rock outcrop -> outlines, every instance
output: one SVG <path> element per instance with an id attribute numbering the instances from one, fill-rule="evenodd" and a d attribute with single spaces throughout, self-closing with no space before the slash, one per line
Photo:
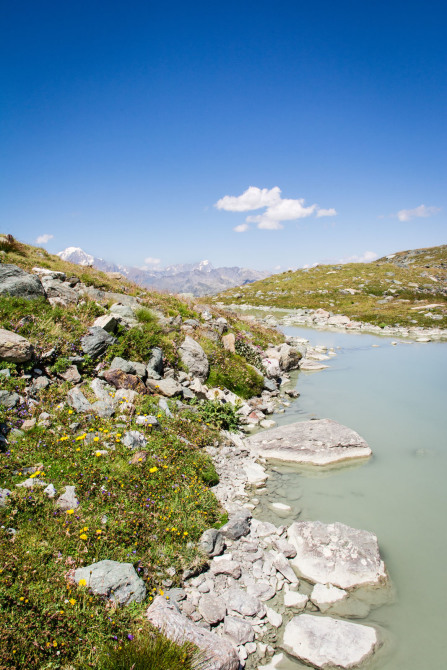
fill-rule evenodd
<path id="1" fill-rule="evenodd" d="M 30 342 L 23 337 L 13 332 L 4 329 L 0 329 L 0 360 L 8 362 L 17 363 L 25 362 L 31 359 L 33 354 L 33 348 Z"/>
<path id="2" fill-rule="evenodd" d="M 174 604 L 167 602 L 165 598 L 158 596 L 147 610 L 147 617 L 150 623 L 160 630 L 169 639 L 178 643 L 189 641 L 196 645 L 202 653 L 198 655 L 206 662 L 206 670 L 239 670 L 239 658 L 237 653 L 230 641 L 211 632 L 195 624 L 189 619 L 178 611 Z"/>

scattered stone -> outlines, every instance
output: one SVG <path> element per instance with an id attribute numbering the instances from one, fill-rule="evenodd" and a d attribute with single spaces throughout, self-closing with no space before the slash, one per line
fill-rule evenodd
<path id="1" fill-rule="evenodd" d="M 292 508 L 288 505 L 283 503 L 275 502 L 270 505 L 270 506 L 273 510 L 274 511 L 280 514 L 287 514 L 291 512 Z"/>
<path id="2" fill-rule="evenodd" d="M 301 610 L 305 608 L 308 601 L 308 596 L 295 591 L 286 591 L 284 594 L 284 606 L 292 608 L 297 610 Z"/>
<path id="3" fill-rule="evenodd" d="M 124 372 L 120 369 L 109 369 L 103 373 L 103 376 L 106 381 L 118 389 L 130 389 L 142 394 L 147 394 L 147 388 L 138 376 Z"/>
<path id="4" fill-rule="evenodd" d="M 235 612 L 244 616 L 248 616 L 265 615 L 265 608 L 259 599 L 250 595 L 241 589 L 237 588 L 232 588 L 223 593 L 223 596 L 227 605 L 227 610 L 230 612 Z"/>
<path id="5" fill-rule="evenodd" d="M 81 579 L 85 580 L 88 588 L 90 588 L 93 593 L 104 596 L 113 602 L 121 605 L 128 604 L 132 602 L 142 602 L 146 595 L 146 588 L 143 580 L 139 578 L 133 566 L 129 563 L 122 563 L 110 560 L 104 560 L 85 567 L 79 568 L 74 572 L 74 580 L 78 585 Z"/>
<path id="6" fill-rule="evenodd" d="M 46 494 L 48 498 L 52 499 L 53 498 L 54 498 L 56 494 L 56 490 L 53 484 L 51 482 L 44 490 L 44 494 Z"/>
<path id="7" fill-rule="evenodd" d="M 200 599 L 198 609 L 204 620 L 211 625 L 215 625 L 224 619 L 226 612 L 226 608 L 221 599 L 214 595 L 204 594 Z"/>
<path id="8" fill-rule="evenodd" d="M 82 378 L 80 374 L 76 365 L 70 365 L 64 373 L 60 373 L 60 377 L 66 381 L 71 382 L 69 383 L 77 384 L 81 382 Z"/>
<path id="9" fill-rule="evenodd" d="M 274 428 L 272 427 L 276 426 L 276 422 L 274 420 L 268 419 L 264 419 L 260 421 L 260 427 L 267 429 Z"/>
<path id="10" fill-rule="evenodd" d="M 90 327 L 88 332 L 81 340 L 81 345 L 84 353 L 94 359 L 100 357 L 106 351 L 109 346 L 115 343 L 116 338 L 102 328 L 94 326 L 95 327 Z"/>
<path id="11" fill-rule="evenodd" d="M 27 431 L 33 429 L 36 425 L 36 418 L 32 418 L 24 421 L 23 422 L 21 426 L 21 428 L 23 431 Z"/>
<path id="12" fill-rule="evenodd" d="M 356 432 L 330 419 L 321 419 L 294 423 L 289 425 L 282 426 L 266 432 L 259 433 L 246 439 L 245 443 L 248 448 L 258 456 L 277 460 L 316 465 L 327 465 L 343 461 L 369 457 L 372 452 L 364 439 Z"/>
<path id="13" fill-rule="evenodd" d="M 62 300 L 65 304 L 78 302 L 79 293 L 65 282 L 47 275 L 42 277 L 41 281 L 46 295 L 50 302 L 54 299 Z"/>
<path id="14" fill-rule="evenodd" d="M 153 427 L 157 428 L 161 426 L 160 425 L 156 417 L 152 415 L 138 415 L 135 420 L 137 425 L 141 425 L 149 427 Z"/>
<path id="15" fill-rule="evenodd" d="M 180 358 L 185 366 L 191 374 L 202 382 L 206 381 L 209 371 L 209 363 L 206 355 L 200 344 L 189 336 L 187 336 L 179 349 Z"/>
<path id="16" fill-rule="evenodd" d="M 151 356 L 147 364 L 147 377 L 155 379 L 161 379 L 163 375 L 164 370 L 163 359 L 163 353 L 161 348 L 156 347 L 151 350 Z"/>
<path id="17" fill-rule="evenodd" d="M 229 638 L 237 645 L 242 645 L 253 642 L 255 638 L 255 634 L 251 624 L 239 618 L 231 616 L 226 616 L 224 621 L 223 632 Z"/>
<path id="18" fill-rule="evenodd" d="M 280 572 L 284 577 L 287 581 L 293 584 L 298 584 L 298 579 L 291 566 L 289 562 L 283 554 L 279 553 L 273 558 L 273 565 L 279 573 Z"/>
<path id="19" fill-rule="evenodd" d="M 240 564 L 235 561 L 231 560 L 221 560 L 217 561 L 213 561 L 211 565 L 211 570 L 214 575 L 222 574 L 231 576 L 235 579 L 239 579 L 241 576 L 241 569 Z"/>
<path id="20" fill-rule="evenodd" d="M 7 489 L 1 489 L 0 487 L 0 507 L 5 507 L 8 502 L 9 496 L 11 495 L 11 491 Z"/>
<path id="21" fill-rule="evenodd" d="M 225 543 L 224 538 L 221 532 L 220 533 L 217 529 L 212 528 L 205 530 L 200 538 L 199 542 L 199 546 L 202 551 L 209 557 L 213 557 L 222 554 L 225 548 Z"/>
<path id="22" fill-rule="evenodd" d="M 131 362 L 124 359 L 120 357 L 115 357 L 112 361 L 110 365 L 110 370 L 120 370 L 126 373 L 135 374 L 135 367 Z"/>
<path id="23" fill-rule="evenodd" d="M 227 523 L 220 528 L 220 532 L 227 538 L 231 540 L 236 540 L 243 536 L 248 535 L 250 531 L 250 521 L 251 515 L 249 510 L 241 508 L 238 512 L 232 515 Z"/>
<path id="24" fill-rule="evenodd" d="M 379 646 L 377 631 L 371 627 L 331 618 L 302 614 L 295 617 L 287 624 L 284 632 L 283 645 L 286 652 L 315 668 L 320 668 L 324 670 L 333 668 L 350 669 L 358 667 L 371 657 Z"/>
<path id="25" fill-rule="evenodd" d="M 4 329 L 0 329 L 0 360 L 15 363 L 20 363 L 25 362 L 31 359 L 33 355 L 33 348 L 30 342 L 23 337 L 17 334 Z M 4 266 L 0 263 L 0 271 Z"/>
<path id="26" fill-rule="evenodd" d="M 56 505 L 63 511 L 74 509 L 79 506 L 79 501 L 77 497 L 76 498 L 75 486 L 65 486 L 65 492 L 56 500 Z"/>
<path id="27" fill-rule="evenodd" d="M 161 380 L 148 379 L 146 383 L 147 387 L 154 393 L 160 394 L 166 397 L 171 397 L 178 396 L 182 394 L 182 386 L 172 378 L 159 379 Z"/>
<path id="28" fill-rule="evenodd" d="M 271 608 L 267 606 L 265 606 L 267 619 L 272 626 L 276 628 L 279 628 L 282 624 L 283 619 L 281 614 L 278 613 Z"/>
<path id="29" fill-rule="evenodd" d="M 174 604 L 167 602 L 163 597 L 158 596 L 147 610 L 147 619 L 170 640 L 179 643 L 186 641 L 191 642 L 197 646 L 205 654 L 207 670 L 239 670 L 239 659 L 236 651 L 228 640 L 194 624 L 185 616 L 177 611 Z"/>
<path id="30" fill-rule="evenodd" d="M 159 398 L 158 405 L 168 418 L 172 418 L 172 414 L 169 408 L 167 401 L 163 398 L 161 398 L 163 397 Z"/>
<path id="31" fill-rule="evenodd" d="M 97 318 L 93 323 L 93 327 L 97 327 L 101 328 L 107 332 L 112 334 L 116 330 L 118 323 L 117 319 L 111 314 L 107 314 Z"/>
<path id="32" fill-rule="evenodd" d="M 146 439 L 143 434 L 138 431 L 133 430 L 131 431 L 127 431 L 124 435 L 122 439 L 122 443 L 126 446 L 132 449 L 143 449 L 146 447 L 147 443 Z"/>
<path id="33" fill-rule="evenodd" d="M 244 464 L 243 469 L 246 475 L 248 484 L 257 487 L 261 486 L 265 483 L 269 476 L 266 472 L 264 467 L 257 463 L 253 462 L 248 462 Z"/>

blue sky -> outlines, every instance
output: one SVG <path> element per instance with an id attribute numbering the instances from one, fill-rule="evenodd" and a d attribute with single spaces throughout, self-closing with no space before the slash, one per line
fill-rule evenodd
<path id="1" fill-rule="evenodd" d="M 207 258 L 214 264 L 284 269 L 318 261 L 379 256 L 399 250 L 447 242 L 447 47 L 445 36 L 447 10 L 444 2 L 283 1 L 169 2 L 56 2 L 2 3 L 0 99 L 1 103 L 0 204 L 1 229 L 29 243 L 43 236 L 51 253 L 72 245 L 111 260 L 133 265 L 178 263 Z"/>

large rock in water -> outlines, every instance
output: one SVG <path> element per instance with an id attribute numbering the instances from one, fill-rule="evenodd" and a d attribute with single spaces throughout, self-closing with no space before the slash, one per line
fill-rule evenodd
<path id="1" fill-rule="evenodd" d="M 187 336 L 179 349 L 179 353 L 182 361 L 188 370 L 190 374 L 197 378 L 202 382 L 206 381 L 209 371 L 209 363 L 206 355 L 199 343 L 189 336 Z"/>
<path id="2" fill-rule="evenodd" d="M 314 583 L 331 584 L 342 589 L 354 589 L 358 587 L 371 587 L 375 588 L 388 585 L 388 577 L 384 562 L 381 558 L 376 535 L 367 531 L 355 529 L 339 522 L 326 524 L 319 521 L 311 522 L 293 522 L 288 531 L 288 539 L 297 551 L 296 557 L 290 561 L 300 576 Z"/>
<path id="3" fill-rule="evenodd" d="M 31 359 L 33 354 L 33 348 L 30 342 L 23 337 L 13 332 L 4 329 L 0 329 L 0 360 L 9 362 L 18 363 L 25 362 Z"/>
<path id="4" fill-rule="evenodd" d="M 377 631 L 371 627 L 345 621 L 324 617 L 302 614 L 295 617 L 287 624 L 284 632 L 283 647 L 287 652 L 305 663 L 322 670 L 347 669 L 357 668 L 373 655 L 376 649 L 380 646 Z"/>
<path id="5" fill-rule="evenodd" d="M 167 602 L 164 597 L 158 596 L 147 610 L 147 617 L 150 623 L 160 630 L 169 639 L 180 644 L 186 641 L 191 642 L 199 648 L 200 657 L 204 656 L 204 667 L 208 670 L 239 670 L 239 657 L 229 640 L 219 636 L 195 624 L 189 619 L 178 611 L 174 604 Z"/>
<path id="6" fill-rule="evenodd" d="M 294 423 L 259 433 L 245 440 L 246 446 L 258 456 L 271 459 L 321 466 L 333 464 L 349 460 L 369 457 L 372 452 L 365 440 L 356 432 L 330 419 L 321 419 Z"/>
<path id="7" fill-rule="evenodd" d="M 26 272 L 17 266 L 12 264 L 0 264 L 0 294 L 2 294 L 29 299 L 33 299 L 45 297 L 44 289 L 39 278 Z"/>
<path id="8" fill-rule="evenodd" d="M 132 564 L 128 563 L 122 563 L 110 560 L 104 560 L 85 567 L 79 568 L 74 572 L 74 580 L 78 585 L 81 579 L 85 580 L 88 587 L 96 594 L 104 596 L 113 602 L 124 605 L 133 602 L 142 602 L 146 595 L 146 588 L 143 580 L 139 578 Z"/>

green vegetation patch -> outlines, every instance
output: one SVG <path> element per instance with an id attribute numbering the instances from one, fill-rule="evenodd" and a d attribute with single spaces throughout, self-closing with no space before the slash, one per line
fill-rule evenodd
<path id="1" fill-rule="evenodd" d="M 238 355 L 224 349 L 220 344 L 207 339 L 203 338 L 201 344 L 207 354 L 210 364 L 210 370 L 207 382 L 207 386 L 226 388 L 242 398 L 247 399 L 253 396 L 260 395 L 263 388 L 263 378 L 245 359 Z"/>

